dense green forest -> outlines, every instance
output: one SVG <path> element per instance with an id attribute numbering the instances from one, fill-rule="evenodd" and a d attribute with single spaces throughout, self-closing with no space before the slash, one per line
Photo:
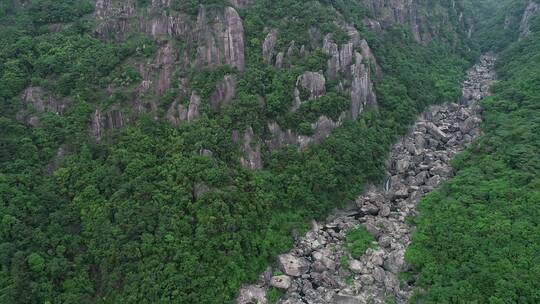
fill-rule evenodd
<path id="1" fill-rule="evenodd" d="M 485 50 L 493 49 L 500 51 L 497 67 L 499 82 L 492 88 L 494 95 L 482 101 L 485 134 L 453 163 L 459 174 L 438 191 L 428 196 L 420 205 L 420 215 L 415 221 L 418 229 L 413 242 L 407 253 L 407 257 L 418 275 L 416 285 L 424 289 L 415 296 L 426 303 L 540 303 L 540 204 L 540 86 L 540 18 L 533 19 L 529 36 L 518 41 L 517 25 L 513 27 L 515 33 L 503 28 L 505 15 L 516 14 L 521 16 L 527 3 L 523 1 L 509 1 L 489 20 L 484 21 L 489 28 L 481 28 L 478 34 Z M 506 44 L 501 44 L 501 37 L 507 37 Z"/>
<path id="2" fill-rule="evenodd" d="M 362 17 L 370 14 L 355 1 L 255 1 L 254 5 L 240 12 L 246 32 L 246 69 L 242 74 L 227 65 L 212 71 L 182 71 L 206 100 L 222 75 L 235 72 L 239 78 L 236 99 L 219 114 L 207 110 L 197 122 L 174 127 L 147 114 L 125 128 L 113 132 L 99 142 L 88 136 L 89 116 L 95 106 L 129 102 L 129 97 L 121 94 L 106 95 L 106 88 L 110 83 L 129 88 L 142 80 L 133 62 L 146 60 L 155 53 L 155 42 L 144 35 L 132 35 L 122 42 L 103 41 L 93 36 L 92 2 L 67 0 L 33 0 L 22 6 L 13 0 L 0 3 L 0 303 L 224 303 L 232 301 L 240 285 L 253 280 L 275 256 L 291 247 L 293 230 L 303 231 L 312 218 L 324 218 L 334 207 L 343 206 L 361 192 L 366 182 L 380 179 L 389 147 L 422 109 L 431 104 L 459 99 L 462 74 L 480 52 L 461 27 L 454 25 L 425 46 L 416 42 L 407 28 L 397 25 L 378 35 L 362 28 Z M 344 106 L 343 94 L 329 86 L 325 99 L 306 103 L 295 113 L 287 112 L 297 76 L 303 71 L 324 69 L 327 57 L 319 51 L 297 61 L 292 69 L 281 70 L 264 63 L 260 52 L 264 28 L 269 26 L 280 29 L 280 46 L 294 39 L 301 44 L 311 24 L 317 24 L 322 33 L 332 33 L 338 42 L 347 36 L 333 21 L 338 15 L 359 28 L 374 52 L 384 74 L 375 84 L 380 108 L 364 112 L 357 122 L 347 121 L 326 140 L 301 152 L 291 146 L 274 153 L 264 151 L 264 170 L 248 171 L 238 163 L 239 147 L 230 140 L 232 132 L 249 126 L 262 135 L 269 118 L 300 132 L 323 113 L 335 118 Z M 517 69 L 539 45 L 535 34 L 505 51 L 499 69 L 504 80 L 497 86 L 497 95 L 486 102 L 486 129 L 493 130 L 457 163 L 463 173 L 449 185 L 475 182 L 473 202 L 485 207 L 486 196 L 501 206 L 501 217 L 508 211 L 525 223 L 515 226 L 515 235 L 507 245 L 509 251 L 536 234 L 525 234 L 534 219 L 534 189 L 538 187 L 537 147 L 529 146 L 535 139 L 535 66 L 531 64 L 526 70 Z M 17 113 L 22 109 L 21 92 L 30 85 L 44 87 L 71 103 L 62 117 L 44 112 L 36 128 L 18 122 Z M 409 251 L 415 269 L 433 272 L 420 275 L 419 285 L 432 287 L 435 300 L 440 272 L 429 261 L 438 261 L 437 252 L 422 251 L 422 227 L 430 227 L 442 211 L 429 208 L 436 195 L 425 201 L 414 250 Z M 201 3 L 216 10 L 224 7 L 227 1 L 172 1 L 171 9 L 195 16 Z M 161 112 L 179 95 L 172 89 L 160 99 Z M 68 152 L 59 165 L 54 162 L 59 146 Z M 511 275 L 534 264 L 532 258 L 526 258 Z M 502 198 L 516 200 L 516 209 L 506 209 Z M 469 269 L 485 265 L 502 272 L 502 266 L 480 262 Z M 493 192 L 501 182 L 513 191 Z M 266 107 L 260 107 L 259 96 L 266 96 Z M 212 151 L 213 157 L 199 153 L 204 149 Z M 149 5 L 151 1 L 138 1 L 141 8 Z M 512 229 L 506 223 L 501 219 L 501 229 Z M 462 176 L 466 170 L 473 170 L 465 180 Z M 367 241 L 358 236 L 359 248 Z M 201 186 L 211 191 L 199 194 Z M 490 290 L 482 287 L 479 297 Z M 445 7 L 451 4 L 435 1 Z"/>

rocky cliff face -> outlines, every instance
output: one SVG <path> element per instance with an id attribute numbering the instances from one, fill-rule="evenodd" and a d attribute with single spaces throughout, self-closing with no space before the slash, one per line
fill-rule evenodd
<path id="1" fill-rule="evenodd" d="M 286 145 L 294 145 L 302 149 L 313 143 L 319 142 L 330 135 L 331 131 L 340 126 L 345 118 L 357 119 L 364 109 L 377 106 L 377 99 L 374 92 L 373 83 L 374 78 L 381 76 L 381 72 L 376 59 L 366 40 L 362 39 L 357 29 L 347 24 L 341 24 L 342 29 L 346 32 L 349 38 L 346 43 L 338 45 L 330 34 L 325 36 L 321 46 L 322 52 L 328 56 L 326 71 L 306 71 L 297 78 L 294 95 L 295 99 L 290 111 L 296 111 L 304 102 L 322 97 L 326 94 L 327 79 L 337 83 L 338 90 L 350 96 L 351 103 L 349 110 L 343 113 L 336 122 L 325 116 L 319 117 L 318 121 L 311 125 L 313 136 L 300 135 L 291 130 L 284 130 L 275 122 L 271 122 L 267 125 L 272 137 L 266 142 L 271 151 Z M 262 54 L 266 63 L 282 68 L 293 64 L 292 59 L 296 48 L 295 41 L 290 41 L 287 48 L 282 50 L 276 49 L 279 32 L 274 29 L 270 29 L 262 45 Z M 304 55 L 307 51 L 305 46 L 301 46 L 300 53 Z"/>
<path id="2" fill-rule="evenodd" d="M 238 81 L 246 68 L 246 35 L 242 18 L 237 10 L 249 9 L 253 1 L 245 0 L 234 0 L 224 7 L 200 5 L 196 14 L 190 15 L 177 11 L 170 0 L 153 0 L 147 4 L 133 0 L 120 1 L 108 0 L 95 0 L 95 10 L 93 16 L 97 22 L 93 34 L 100 39 L 113 42 L 124 41 L 134 34 L 144 34 L 154 40 L 157 49 L 152 57 L 135 63 L 142 77 L 141 83 L 131 93 L 131 104 L 114 104 L 106 110 L 97 106 L 90 119 L 89 134 L 97 139 L 102 138 L 108 130 L 120 128 L 133 121 L 142 113 L 151 112 L 156 120 L 163 119 L 174 125 L 193 122 L 199 118 L 208 107 L 218 114 L 222 108 L 234 102 Z M 269 136 L 242 130 L 243 134 L 238 142 L 246 156 L 240 162 L 250 169 L 262 168 L 260 150 L 267 148 L 274 150 L 287 145 L 294 145 L 302 149 L 325 138 L 346 119 L 356 120 L 366 108 L 377 108 L 377 98 L 374 91 L 374 83 L 382 74 L 375 56 L 367 42 L 355 27 L 339 18 L 334 23 L 346 34 L 345 41 L 321 32 L 316 26 L 306 26 L 305 31 L 309 41 L 304 45 L 297 45 L 297 41 L 280 42 L 280 30 L 273 28 L 265 28 L 263 40 L 259 42 L 264 63 L 282 69 L 294 69 L 298 62 L 321 50 L 328 57 L 326 68 L 322 70 L 306 70 L 301 72 L 295 83 L 294 98 L 291 102 L 290 112 L 297 111 L 303 103 L 321 98 L 331 91 L 350 96 L 350 106 L 335 121 L 323 114 L 311 124 L 312 136 L 301 135 L 280 126 L 274 121 L 265 122 Z M 374 29 L 379 31 L 394 23 L 408 24 L 418 41 L 428 41 L 439 32 L 440 23 L 432 24 L 428 22 L 425 3 L 420 0 L 393 0 L 389 1 L 361 0 L 367 9 L 371 11 L 373 18 L 365 21 Z M 209 96 L 196 91 L 191 85 L 188 72 L 195 70 L 215 70 L 226 64 L 235 69 L 238 75 L 228 74 L 219 81 Z M 164 112 L 160 110 L 162 98 L 173 90 L 177 93 Z M 440 18 L 442 23 L 448 22 L 448 12 Z M 111 85 L 108 93 L 112 96 L 116 89 Z M 259 148 L 245 142 L 262 144 Z M 32 123 L 37 124 L 37 118 L 32 118 Z"/>
<path id="3" fill-rule="evenodd" d="M 354 303 L 386 303 L 389 296 L 398 303 L 406 303 L 412 294 L 412 286 L 401 284 L 398 278 L 399 273 L 408 269 L 404 254 L 411 241 L 411 228 L 406 222 L 406 218 L 415 214 L 417 204 L 421 198 L 454 174 L 450 161 L 480 134 L 479 100 L 489 94 L 489 87 L 495 78 L 492 70 L 494 58 L 486 55 L 477 66 L 469 71 L 463 90 L 465 94 L 462 104 L 447 104 L 431 107 L 422 114 L 407 136 L 394 146 L 389 162 L 386 181 L 379 187 L 371 186 L 364 195 L 360 196 L 348 210 L 340 211 L 326 224 L 314 223 L 312 229 L 298 241 L 290 252 L 280 255 L 277 260 L 278 269 L 284 274 L 272 277 L 272 269 L 261 275 L 258 284 L 246 286 L 241 290 L 237 299 L 237 304 L 258 303 L 266 303 L 266 289 L 272 287 L 284 291 L 285 297 L 279 302 L 285 304 Z M 377 242 L 377 246 L 369 249 L 358 259 L 354 259 L 346 250 L 344 244 L 348 231 L 360 226 L 364 226 Z M 346 259 L 348 266 L 340 262 Z M 352 282 L 347 282 L 347 278 L 353 278 Z"/>
<path id="4" fill-rule="evenodd" d="M 94 15 L 98 23 L 94 31 L 95 35 L 103 39 L 121 42 L 134 33 L 145 33 L 156 41 L 157 49 L 153 60 L 139 63 L 139 69 L 143 79 L 136 93 L 137 97 L 132 103 L 136 113 L 157 111 L 158 99 L 173 87 L 180 87 L 181 97 L 188 98 L 193 95 L 187 79 L 180 79 L 180 84 L 172 83 L 174 72 L 179 71 L 188 71 L 193 67 L 200 69 L 214 69 L 223 65 L 229 65 L 241 72 L 245 69 L 245 36 L 242 21 L 235 8 L 231 7 L 210 11 L 202 5 L 196 18 L 171 10 L 171 0 L 153 0 L 149 7 L 138 7 L 137 2 L 131 0 L 119 2 L 108 0 L 96 0 Z M 199 110 L 191 98 L 189 108 L 184 116 L 184 106 L 177 101 L 173 102 L 164 117 L 173 124 L 197 119 Z M 235 79 L 229 75 L 222 82 L 212 97 L 212 105 L 215 110 L 230 102 L 234 96 Z M 235 7 L 245 7 L 250 1 L 232 1 Z M 123 122 L 116 124 L 103 124 L 104 128 L 123 126 Z M 93 136 L 101 132 L 97 132 L 94 124 L 90 129 Z M 129 109 L 122 114 L 128 116 Z"/>
<path id="5" fill-rule="evenodd" d="M 528 36 L 530 33 L 530 22 L 533 17 L 537 14 L 540 9 L 540 4 L 535 2 L 531 1 L 527 6 L 521 20 L 520 25 L 520 38 L 524 38 Z"/>
<path id="6" fill-rule="evenodd" d="M 465 17 L 459 1 L 453 0 L 446 3 L 440 3 L 436 1 L 414 0 L 391 0 L 387 1 L 373 0 L 361 0 L 364 5 L 368 8 L 375 18 L 373 19 L 368 18 L 364 20 L 364 24 L 369 28 L 376 30 L 381 30 L 393 24 L 400 24 L 407 25 L 417 42 L 428 42 L 440 34 L 444 27 L 450 25 L 451 11 L 458 17 L 458 22 L 470 31 L 473 23 L 469 18 Z"/>
<path id="7" fill-rule="evenodd" d="M 39 114 L 47 112 L 62 116 L 69 105 L 69 101 L 55 96 L 50 92 L 40 87 L 31 86 L 24 90 L 21 95 L 21 99 L 24 105 L 24 109 L 23 109 L 17 113 L 17 120 L 30 126 L 36 127 L 40 124 Z"/>

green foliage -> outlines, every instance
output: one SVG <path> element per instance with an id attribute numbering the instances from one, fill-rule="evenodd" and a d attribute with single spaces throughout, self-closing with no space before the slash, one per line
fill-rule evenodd
<path id="1" fill-rule="evenodd" d="M 269 289 L 267 293 L 267 297 L 268 303 L 273 304 L 278 302 L 283 296 L 283 292 L 273 287 Z"/>
<path id="2" fill-rule="evenodd" d="M 189 15 L 196 16 L 199 10 L 200 4 L 205 5 L 206 8 L 222 8 L 231 4 L 228 0 L 171 0 L 171 8 L 175 10 Z"/>
<path id="3" fill-rule="evenodd" d="M 367 230 L 364 226 L 361 226 L 347 233 L 345 245 L 346 248 L 353 258 L 358 259 L 364 254 L 366 250 L 372 246 L 374 241 L 375 241 L 373 237 Z"/>
<path id="4" fill-rule="evenodd" d="M 540 301 L 539 288 L 540 266 L 540 207 L 538 203 L 540 198 L 540 163 L 538 157 L 540 153 L 540 73 L 540 32 L 535 32 L 527 38 L 507 46 L 500 56 L 497 69 L 501 81 L 493 87 L 494 96 L 483 101 L 484 136 L 455 161 L 454 165 L 458 171 L 458 175 L 440 189 L 423 200 L 419 206 L 420 216 L 416 219 L 417 227 L 412 244 L 405 257 L 418 275 L 416 285 L 426 291 L 418 291 L 414 299 L 426 303 L 470 302 L 481 303 L 535 303 Z M 484 46 L 489 47 L 490 41 Z"/>
<path id="5" fill-rule="evenodd" d="M 29 6 L 30 16 L 35 24 L 40 25 L 54 23 L 61 23 L 73 21 L 86 14 L 91 13 L 94 9 L 93 4 L 87 0 L 31 0 Z"/>
<path id="6" fill-rule="evenodd" d="M 303 133 L 311 132 L 309 127 L 321 114 L 336 119 L 348 105 L 348 99 L 329 85 L 326 97 L 304 103 L 295 114 L 289 114 L 297 77 L 306 70 L 325 70 L 327 57 L 320 50 L 311 49 L 308 57 L 300 58 L 298 47 L 293 53 L 291 69 L 278 69 L 263 63 L 260 49 L 266 27 L 280 29 L 279 48 L 288 47 L 291 40 L 310 49 L 311 40 L 308 30 L 316 25 L 322 37 L 330 32 L 339 43 L 347 37 L 335 24 L 337 10 L 328 1 L 259 1 L 241 12 L 248 42 L 246 71 L 240 74 L 228 67 L 182 75 L 190 78 L 191 85 L 203 98 L 206 106 L 212 90 L 225 74 L 235 73 L 238 79 L 237 94 L 231 105 L 216 113 L 205 111 L 198 121 L 175 128 L 143 114 L 132 124 L 97 143 L 87 138 L 88 117 L 98 103 L 131 101 L 128 88 L 142 79 L 134 67 L 137 61 L 146 61 L 155 51 L 155 42 L 139 37 L 130 37 L 124 43 L 107 43 L 93 37 L 81 18 L 65 19 L 78 22 L 52 34 L 44 25 L 26 21 L 33 15 L 18 6 L 15 14 L 10 6 L 2 6 L 17 22 L 16 26 L 0 27 L 0 103 L 0 282 L 0 303 L 231 303 L 242 284 L 255 280 L 264 267 L 292 245 L 291 231 L 305 229 L 311 219 L 322 219 L 332 210 L 352 200 L 368 181 L 381 180 L 389 146 L 406 128 L 416 113 L 428 104 L 456 98 L 465 61 L 458 59 L 457 51 L 437 39 L 428 46 L 417 45 L 405 31 L 396 31 L 379 38 L 364 34 L 379 59 L 386 76 L 377 86 L 380 106 L 377 110 L 365 111 L 356 122 L 347 121 L 326 140 L 301 152 L 289 147 L 272 153 L 263 149 L 265 169 L 251 173 L 240 166 L 238 146 L 231 140 L 233 132 L 252 127 L 262 140 L 267 139 L 267 122 L 273 120 Z M 69 99 L 71 103 L 63 118 L 50 113 L 40 115 L 41 125 L 31 129 L 15 120 L 21 106 L 19 94 L 29 83 L 42 86 Z M 219 7 L 224 1 L 176 1 L 187 6 L 175 9 L 195 15 L 201 2 Z M 69 151 L 52 174 L 45 170 L 53 163 L 60 145 Z M 337 1 L 344 15 L 344 6 L 351 6 L 350 13 L 362 9 L 355 1 Z M 110 97 L 105 90 L 111 83 L 122 88 Z M 159 103 L 171 102 L 177 95 L 171 90 Z M 213 157 L 201 156 L 201 149 L 212 150 Z M 59 0 L 58 5 L 84 3 Z M 43 20 L 63 18 L 47 16 Z"/>

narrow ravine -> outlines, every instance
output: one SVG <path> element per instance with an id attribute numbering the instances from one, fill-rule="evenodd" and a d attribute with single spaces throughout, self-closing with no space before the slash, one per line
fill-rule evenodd
<path id="1" fill-rule="evenodd" d="M 407 218 L 416 215 L 416 206 L 420 199 L 455 174 L 449 162 L 480 134 L 480 109 L 478 101 L 489 95 L 489 87 L 495 79 L 493 68 L 495 58 L 486 54 L 468 73 L 463 85 L 463 97 L 459 104 L 454 103 L 432 106 L 422 113 L 407 135 L 393 146 L 387 173 L 388 177 L 382 185 L 369 187 L 365 194 L 357 198 L 355 205 L 350 210 L 338 212 L 327 224 L 314 223 L 312 229 L 298 241 L 290 252 L 279 256 L 277 262 L 279 274 L 271 269 L 264 273 L 256 285 L 244 286 L 237 299 L 237 304 L 258 303 L 263 304 L 268 303 L 266 295 L 270 287 L 281 290 L 284 294 L 280 304 L 315 304 L 332 303 L 345 304 L 368 303 L 385 303 L 392 299 L 398 303 L 407 303 L 414 287 L 400 281 L 398 274 L 409 269 L 403 258 L 406 248 L 410 245 L 413 228 L 407 224 Z M 353 259 L 343 246 L 348 231 L 364 225 L 377 242 L 377 246 L 369 249 L 358 259 Z"/>

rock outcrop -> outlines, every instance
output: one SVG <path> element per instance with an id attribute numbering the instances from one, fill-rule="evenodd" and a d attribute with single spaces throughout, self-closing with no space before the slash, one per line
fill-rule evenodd
<path id="1" fill-rule="evenodd" d="M 67 106 L 67 102 L 59 98 L 54 97 L 53 94 L 40 87 L 29 87 L 23 91 L 22 98 L 23 102 L 28 106 L 29 105 L 38 112 L 42 113 L 46 111 L 51 112 L 57 115 L 63 115 Z"/>
<path id="2" fill-rule="evenodd" d="M 301 75 L 297 78 L 295 92 L 294 91 L 295 98 L 295 102 L 292 110 L 294 111 L 298 109 L 303 101 L 316 99 L 322 97 L 326 92 L 326 80 L 324 76 L 321 72 L 316 72 L 306 71 Z"/>
<path id="3" fill-rule="evenodd" d="M 245 70 L 244 37 L 244 31 L 242 21 L 236 10 L 231 7 L 227 7 L 223 14 L 217 14 L 214 20 L 208 20 L 207 12 L 204 6 L 201 6 L 197 20 L 197 40 L 199 44 L 197 51 L 197 66 L 200 68 L 207 67 L 212 69 L 224 64 L 230 65 L 241 71 Z"/>
<path id="4" fill-rule="evenodd" d="M 273 151 L 287 145 L 297 146 L 298 148 L 302 150 L 306 148 L 311 144 L 320 142 L 331 134 L 332 130 L 342 125 L 345 115 L 343 114 L 336 122 L 325 116 L 319 117 L 318 121 L 310 125 L 314 133 L 310 136 L 298 134 L 291 130 L 290 129 L 284 130 L 275 122 L 270 122 L 268 126 L 271 136 L 266 142 L 269 149 Z"/>
<path id="5" fill-rule="evenodd" d="M 416 214 L 416 205 L 421 198 L 454 174 L 450 161 L 480 134 L 480 109 L 477 101 L 489 94 L 489 87 L 493 79 L 492 67 L 495 59 L 486 55 L 469 73 L 463 91 L 469 93 L 460 104 L 452 103 L 430 107 L 424 112 L 408 134 L 393 147 L 388 167 L 387 178 L 381 187 L 370 186 L 364 195 L 359 196 L 349 209 L 338 212 L 325 224 L 314 223 L 312 229 L 298 241 L 290 252 L 279 256 L 277 265 L 284 274 L 271 278 L 268 282 L 262 280 L 256 285 L 245 286 L 237 303 L 242 303 L 242 295 L 253 289 L 263 290 L 271 286 L 284 290 L 286 296 L 279 302 L 285 304 L 354 303 L 385 303 L 390 297 L 398 303 L 406 303 L 412 294 L 412 287 L 398 279 L 399 273 L 408 269 L 404 254 L 411 241 L 411 228 L 406 222 L 406 218 Z M 359 259 L 354 259 L 344 247 L 347 232 L 360 226 L 364 226 L 373 236 L 378 246 L 368 249 Z"/>
<path id="6" fill-rule="evenodd" d="M 530 22 L 533 17 L 537 14 L 540 9 L 540 4 L 532 1 L 527 5 L 520 24 L 520 38 L 524 38 L 528 36 L 530 33 Z"/>
<path id="7" fill-rule="evenodd" d="M 183 122 L 192 122 L 196 120 L 200 117 L 201 98 L 196 92 L 192 92 L 189 102 L 186 106 L 178 101 L 173 102 L 169 108 L 166 114 L 166 118 L 172 125 L 176 126 Z"/>
<path id="8" fill-rule="evenodd" d="M 278 32 L 276 29 L 272 29 L 267 35 L 264 41 L 262 50 L 263 56 L 264 61 L 268 64 L 273 64 L 273 61 L 275 53 L 275 49 L 277 42 L 278 36 Z"/>
<path id="9" fill-rule="evenodd" d="M 47 112 L 62 116 L 68 106 L 69 102 L 66 100 L 55 96 L 50 92 L 40 87 L 31 86 L 25 89 L 21 95 L 21 99 L 25 108 L 17 112 L 16 119 L 20 122 L 33 127 L 39 126 L 40 122 L 39 114 Z"/>
<path id="10" fill-rule="evenodd" d="M 375 19 L 364 19 L 364 25 L 376 32 L 380 31 L 394 24 L 398 23 L 408 27 L 413 35 L 416 41 L 426 43 L 430 41 L 441 33 L 445 27 L 449 27 L 451 16 L 456 16 L 463 27 L 470 31 L 473 24 L 471 18 L 464 16 L 463 11 L 459 11 L 460 7 L 452 1 L 450 5 L 443 7 L 445 4 L 430 3 L 430 9 L 426 11 L 423 7 L 426 5 L 423 1 L 415 0 L 389 0 L 385 1 L 377 0 L 360 0 L 371 13 Z"/>
<path id="11" fill-rule="evenodd" d="M 127 121 L 128 121 L 125 116 L 120 110 L 116 109 L 112 109 L 104 112 L 100 109 L 96 109 L 91 116 L 91 121 L 89 129 L 89 132 L 91 136 L 98 140 L 102 138 L 106 131 L 114 129 L 119 129 L 126 125 Z"/>
<path id="12" fill-rule="evenodd" d="M 238 134 L 238 133 L 234 131 L 233 137 L 233 141 L 238 143 L 242 143 L 243 156 L 240 159 L 240 163 L 246 168 L 252 170 L 260 170 L 263 166 L 261 152 L 261 148 L 260 143 L 257 142 L 255 134 L 252 128 L 250 126 L 245 132 L 241 141 Z"/>
<path id="13" fill-rule="evenodd" d="M 340 46 L 333 42 L 331 35 L 327 35 L 324 39 L 323 52 L 330 56 L 327 63 L 327 74 L 330 79 L 337 79 L 341 74 L 344 78 L 340 79 L 339 87 L 350 94 L 351 98 L 351 107 L 349 111 L 349 116 L 355 121 L 365 108 L 377 106 L 377 102 L 373 87 L 372 75 L 380 75 L 380 69 L 375 58 L 368 44 L 365 40 L 360 38 L 358 31 L 353 27 L 345 25 L 342 27 L 346 28 L 350 41 Z"/>
<path id="14" fill-rule="evenodd" d="M 222 107 L 230 104 L 235 95 L 236 89 L 236 77 L 233 75 L 225 75 L 223 79 L 217 86 L 211 97 L 210 102 L 212 107 L 215 112 L 219 111 Z"/>

